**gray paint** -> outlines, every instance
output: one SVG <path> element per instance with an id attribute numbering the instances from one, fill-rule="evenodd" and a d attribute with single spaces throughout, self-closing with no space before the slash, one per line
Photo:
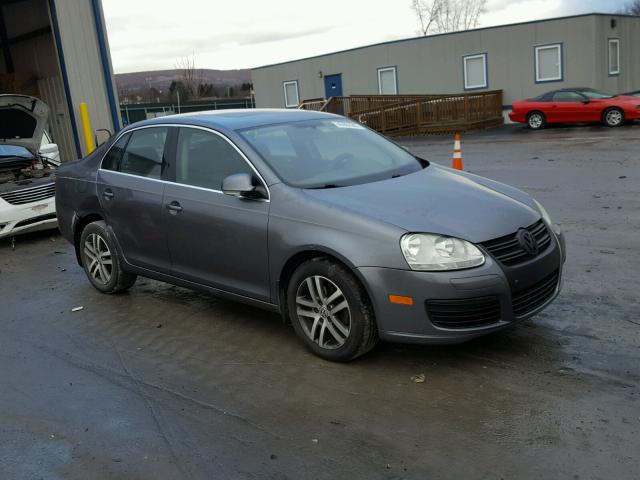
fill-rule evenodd
<path id="1" fill-rule="evenodd" d="M 237 141 L 235 130 L 262 123 L 294 121 L 303 118 L 327 119 L 334 115 L 295 111 L 226 112 L 177 116 L 167 119 L 156 119 L 124 130 L 170 126 L 162 180 L 155 180 L 99 169 L 107 146 L 83 160 L 62 166 L 58 171 L 56 204 L 61 233 L 75 244 L 82 219 L 96 215 L 105 220 L 122 255 L 124 267 L 131 272 L 183 286 L 204 290 L 287 314 L 281 296 L 286 264 L 299 253 L 325 254 L 346 265 L 361 282 L 371 297 L 381 338 L 420 342 L 447 342 L 464 340 L 507 326 L 518 320 L 511 309 L 510 292 L 516 286 L 527 287 L 562 267 L 564 249 L 562 236 L 555 237 L 543 255 L 511 267 L 501 266 L 487 253 L 487 262 L 482 267 L 448 272 L 417 272 L 410 269 L 400 249 L 400 239 L 406 232 L 426 232 L 455 236 L 477 243 L 512 233 L 541 219 L 533 199 L 523 192 L 491 180 L 433 165 L 399 178 L 334 189 L 310 190 L 295 188 L 282 182 L 250 147 Z M 221 191 L 176 184 L 173 175 L 175 135 L 172 128 L 188 126 L 208 129 L 230 139 L 254 168 L 268 193 L 268 199 L 256 200 L 224 195 Z M 480 295 L 496 295 L 502 301 L 502 319 L 498 325 L 457 331 L 438 329 L 428 321 L 423 304 L 426 298 L 453 299 L 474 297 Z M 417 302 L 411 308 L 403 307 L 402 314 L 386 300 L 388 293 L 414 294 Z M 183 210 L 177 213 L 164 208 L 178 201 Z M 112 194 L 111 198 L 103 197 L 106 189 Z"/>
<path id="2" fill-rule="evenodd" d="M 476 90 L 504 89 L 504 103 L 509 106 L 512 101 L 537 95 L 551 89 L 574 86 L 588 86 L 611 91 L 616 93 L 640 88 L 640 52 L 632 46 L 640 45 L 640 18 L 620 15 L 586 15 L 504 26 L 384 43 L 270 66 L 254 68 L 252 72 L 257 107 L 283 107 L 282 81 L 298 79 L 300 99 L 322 98 L 324 94 L 323 80 L 318 73 L 329 74 L 342 73 L 344 95 L 378 93 L 377 69 L 384 66 L 397 66 L 398 94 L 457 93 L 464 91 L 462 57 L 487 52 L 488 74 L 488 88 Z M 536 84 L 534 73 L 534 46 L 562 42 L 564 53 L 564 81 Z M 621 40 L 621 74 L 616 77 L 608 77 L 607 41 L 611 36 Z M 614 18 L 618 26 L 612 29 L 610 23 Z"/>

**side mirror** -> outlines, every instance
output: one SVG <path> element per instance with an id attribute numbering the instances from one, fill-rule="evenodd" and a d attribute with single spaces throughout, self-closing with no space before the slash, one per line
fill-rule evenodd
<path id="1" fill-rule="evenodd" d="M 237 173 L 239 174 L 234 174 L 227 177 L 223 180 L 222 189 L 223 193 L 227 195 L 240 197 L 245 196 L 250 197 L 254 195 L 257 189 L 253 184 L 252 176 L 247 173 Z"/>
<path id="2" fill-rule="evenodd" d="M 48 155 L 55 154 L 59 153 L 59 149 L 58 145 L 54 143 L 49 143 L 51 144 L 46 144 L 41 146 L 39 150 L 39 153 L 43 155 Z"/>
<path id="3" fill-rule="evenodd" d="M 581 102 L 585 105 L 586 105 L 590 103 L 591 101 L 590 99 L 586 99 Z"/>

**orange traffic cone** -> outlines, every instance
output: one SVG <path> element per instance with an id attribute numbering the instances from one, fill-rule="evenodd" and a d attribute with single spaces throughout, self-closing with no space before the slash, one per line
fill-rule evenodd
<path id="1" fill-rule="evenodd" d="M 452 169 L 463 170 L 462 156 L 461 145 L 461 137 L 459 133 L 456 133 L 455 138 L 453 158 Z"/>

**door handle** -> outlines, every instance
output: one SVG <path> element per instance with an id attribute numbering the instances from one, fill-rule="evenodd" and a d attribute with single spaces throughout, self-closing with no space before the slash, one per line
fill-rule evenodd
<path id="1" fill-rule="evenodd" d="M 105 199 L 106 200 L 110 200 L 114 198 L 114 193 L 109 189 L 108 189 L 103 192 L 103 196 Z"/>
<path id="2" fill-rule="evenodd" d="M 183 209 L 181 205 L 178 202 L 174 201 L 166 205 L 166 207 L 170 212 L 170 213 L 176 215 L 174 214 L 180 213 Z"/>

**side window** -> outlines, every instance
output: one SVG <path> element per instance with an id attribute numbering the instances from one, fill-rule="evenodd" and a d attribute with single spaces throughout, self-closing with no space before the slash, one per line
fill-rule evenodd
<path id="1" fill-rule="evenodd" d="M 553 102 L 581 102 L 585 100 L 585 97 L 576 92 L 566 91 L 556 92 L 553 96 Z"/>
<path id="2" fill-rule="evenodd" d="M 119 166 L 120 160 L 122 159 L 128 141 L 131 135 L 130 133 L 124 135 L 113 144 L 103 160 L 101 168 L 107 170 L 117 171 Z"/>
<path id="3" fill-rule="evenodd" d="M 227 140 L 216 134 L 198 129 L 188 128 L 180 128 L 179 133 L 177 147 L 176 182 L 183 184 L 217 190 L 221 190 L 223 180 L 230 175 L 240 173 L 254 173 L 250 166 Z"/>
<path id="4" fill-rule="evenodd" d="M 164 127 L 151 127 L 134 131 L 132 134 L 120 163 L 119 171 L 125 173 L 155 179 L 161 179 L 163 155 L 168 128 Z"/>

